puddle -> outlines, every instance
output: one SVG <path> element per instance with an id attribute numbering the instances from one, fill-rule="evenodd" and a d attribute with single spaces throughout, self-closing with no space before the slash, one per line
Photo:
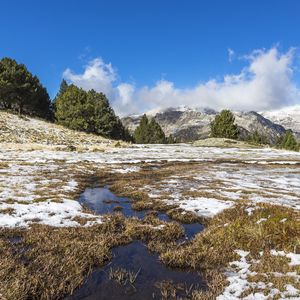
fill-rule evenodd
<path id="1" fill-rule="evenodd" d="M 122 213 L 127 217 L 133 217 L 144 218 L 146 212 L 135 211 L 131 208 L 131 204 L 128 198 L 119 197 L 110 191 L 107 187 L 103 188 L 95 187 L 97 188 L 87 188 L 81 195 L 79 199 L 79 203 L 83 204 L 98 214 L 104 214 L 113 213 L 116 208 L 122 207 Z"/>
<path id="2" fill-rule="evenodd" d="M 13 236 L 15 237 L 10 237 L 8 238 L 9 242 L 13 245 L 17 245 L 17 244 L 21 243 L 22 239 L 22 237 L 18 236 Z"/>
<path id="3" fill-rule="evenodd" d="M 73 295 L 65 299 L 125 299 L 161 299 L 161 294 L 155 283 L 163 281 L 172 281 L 173 284 L 180 284 L 181 288 L 177 290 L 177 297 L 186 298 L 185 291 L 192 287 L 192 289 L 205 289 L 205 285 L 200 276 L 197 272 L 191 272 L 184 270 L 171 269 L 160 263 L 157 254 L 150 253 L 142 242 L 136 241 L 127 245 L 118 247 L 113 249 L 113 260 L 108 264 L 92 273 L 81 287 L 75 291 Z M 80 195 L 79 202 L 99 214 L 105 214 L 112 213 L 117 210 L 122 212 L 126 217 L 135 217 L 143 219 L 148 211 L 136 211 L 131 208 L 131 203 L 130 199 L 123 197 L 118 197 L 107 188 L 94 187 L 96 188 L 88 188 Z M 135 273 L 139 271 L 137 278 L 133 285 L 127 283 L 123 285 L 109 278 L 109 272 L 111 269 L 122 268 Z M 179 240 L 178 244 L 192 238 L 198 233 L 204 229 L 203 225 L 198 222 L 193 224 L 182 224 L 185 230 L 185 237 Z M 163 211 L 156 214 L 159 219 L 167 222 L 172 220 Z"/>
<path id="4" fill-rule="evenodd" d="M 108 214 L 112 213 L 116 211 L 120 211 L 127 217 L 136 217 L 140 219 L 144 218 L 147 212 L 146 210 L 142 211 L 136 211 L 131 208 L 131 202 L 129 198 L 124 197 L 120 197 L 111 192 L 108 187 L 97 187 L 93 188 L 88 188 L 80 195 L 79 202 L 84 205 L 98 214 Z M 203 225 L 199 223 L 195 223 L 191 224 L 181 224 L 185 230 L 185 234 L 187 239 L 191 239 L 198 233 L 204 229 Z M 157 215 L 158 218 L 163 221 L 171 221 L 168 215 L 162 212 L 158 212 Z"/>
<path id="5" fill-rule="evenodd" d="M 140 241 L 136 241 L 128 245 L 118 247 L 113 250 L 114 257 L 111 263 L 101 269 L 92 273 L 84 284 L 71 296 L 66 299 L 70 300 L 89 299 L 93 300 L 100 299 L 122 299 L 127 300 L 131 299 L 136 300 L 145 299 L 161 299 L 160 290 L 156 287 L 156 283 L 165 280 L 171 280 L 175 284 L 182 284 L 188 287 L 193 286 L 193 288 L 205 289 L 205 286 L 200 277 L 196 272 L 187 272 L 168 268 L 159 262 L 157 255 L 150 253 L 144 245 Z M 140 271 L 134 284 L 134 288 L 128 284 L 124 286 L 114 281 L 109 279 L 109 270 L 116 267 L 123 268 L 136 272 Z M 184 288 L 177 293 L 178 297 L 185 297 Z"/>

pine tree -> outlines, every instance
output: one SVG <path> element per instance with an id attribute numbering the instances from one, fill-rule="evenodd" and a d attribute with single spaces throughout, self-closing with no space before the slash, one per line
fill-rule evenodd
<path id="1" fill-rule="evenodd" d="M 161 127 L 156 121 L 154 118 L 152 118 L 149 124 L 149 143 L 154 144 L 165 144 L 167 141 L 164 133 Z"/>
<path id="2" fill-rule="evenodd" d="M 38 78 L 32 75 L 23 64 L 19 64 L 14 60 L 10 58 L 3 58 L 0 62 L 0 107 L 4 109 L 9 109 L 20 114 L 26 113 L 25 114 L 37 116 L 45 118 L 51 118 L 51 102 L 48 94 L 45 88 L 41 84 Z"/>
<path id="3" fill-rule="evenodd" d="M 292 131 L 291 130 L 287 130 L 285 134 L 278 140 L 277 145 L 280 148 L 295 151 L 299 151 L 300 146 L 297 142 L 294 136 Z"/>
<path id="4" fill-rule="evenodd" d="M 149 143 L 148 136 L 148 119 L 146 115 L 144 114 L 141 119 L 140 122 L 139 126 L 135 129 L 134 134 L 133 134 L 135 142 L 139 144 L 145 144 Z"/>
<path id="5" fill-rule="evenodd" d="M 250 134 L 248 138 L 246 139 L 250 142 L 257 144 L 268 144 L 268 140 L 266 136 L 261 134 L 256 130 L 251 134 Z"/>
<path id="6" fill-rule="evenodd" d="M 56 95 L 52 102 L 52 109 L 54 114 L 55 114 L 56 108 L 56 100 L 64 94 L 68 88 L 68 85 L 65 79 L 61 79 L 63 80 L 61 81 L 59 90 Z"/>
<path id="7" fill-rule="evenodd" d="M 170 144 L 175 144 L 176 142 L 176 140 L 172 134 L 171 133 L 167 139 L 167 143 Z"/>
<path id="8" fill-rule="evenodd" d="M 141 119 L 139 126 L 136 129 L 134 133 L 134 139 L 136 143 L 141 144 L 164 144 L 168 141 L 167 140 L 163 131 L 160 126 L 155 120 L 156 119 L 152 118 L 149 123 L 149 121 L 146 115 L 144 114 Z"/>
<path id="9" fill-rule="evenodd" d="M 98 134 L 109 138 L 126 140 L 130 141 L 131 139 L 128 130 L 125 129 L 120 120 L 115 114 L 113 110 L 110 106 L 108 100 L 104 94 L 91 90 L 87 92 L 80 88 L 72 84 L 56 99 L 55 103 L 56 109 L 55 114 L 56 122 L 67 127 L 75 130 L 88 132 Z"/>
<path id="10" fill-rule="evenodd" d="M 63 80 L 61 81 L 59 90 L 56 95 L 54 99 L 54 101 L 65 93 L 68 88 L 68 84 L 65 79 L 61 79 Z"/>
<path id="11" fill-rule="evenodd" d="M 211 136 L 214 137 L 237 139 L 238 135 L 239 132 L 236 124 L 234 124 L 235 120 L 234 116 L 230 110 L 222 110 L 215 118 L 211 123 Z"/>

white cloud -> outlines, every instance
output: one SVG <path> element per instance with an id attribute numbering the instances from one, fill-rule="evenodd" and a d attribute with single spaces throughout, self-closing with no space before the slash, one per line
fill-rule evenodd
<path id="1" fill-rule="evenodd" d="M 93 89 L 99 92 L 102 92 L 110 96 L 113 91 L 113 87 L 112 85 L 115 80 L 117 76 L 116 72 L 110 63 L 106 65 L 101 58 L 97 58 L 92 60 L 85 67 L 85 71 L 81 74 L 76 74 L 69 69 L 69 68 L 64 71 L 63 76 L 66 79 L 70 81 L 76 85 L 84 89 L 88 90 Z"/>
<path id="2" fill-rule="evenodd" d="M 113 104 L 117 114 L 122 115 L 126 115 L 130 114 L 134 112 L 138 112 L 138 109 L 135 104 L 133 100 L 135 89 L 133 85 L 131 84 L 125 83 L 121 83 L 116 87 L 117 95 L 116 95 L 114 100 L 115 100 Z"/>
<path id="3" fill-rule="evenodd" d="M 124 115 L 140 111 L 144 111 L 158 107 L 163 108 L 174 106 L 186 105 L 193 107 L 208 107 L 219 110 L 225 108 L 240 110 L 264 110 L 273 109 L 295 104 L 300 102 L 300 94 L 299 90 L 293 82 L 293 61 L 296 51 L 292 49 L 285 53 L 280 53 L 276 47 L 267 50 L 256 50 L 246 57 L 247 66 L 242 69 L 240 73 L 236 74 L 225 75 L 222 81 L 212 80 L 199 84 L 192 88 L 186 89 L 177 88 L 174 83 L 166 80 L 161 80 L 151 87 L 146 86 L 136 89 L 133 84 L 125 83 L 117 83 L 117 73 L 111 64 L 105 64 L 102 59 L 98 58 L 91 61 L 86 67 L 82 74 L 74 74 L 71 70 L 67 69 L 64 73 L 64 77 L 79 86 L 85 89 L 93 89 L 104 92 L 111 100 L 113 106 L 119 114 Z M 229 57 L 235 54 L 232 50 L 228 49 L 229 53 Z"/>

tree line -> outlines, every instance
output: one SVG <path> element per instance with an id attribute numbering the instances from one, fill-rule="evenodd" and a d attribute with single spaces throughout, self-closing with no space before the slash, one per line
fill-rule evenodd
<path id="1" fill-rule="evenodd" d="M 161 127 L 154 118 L 148 119 L 148 118 L 145 113 L 141 119 L 139 125 L 135 130 L 133 136 L 136 143 L 141 144 L 160 144 L 175 143 L 175 140 L 171 134 L 169 137 L 166 137 L 164 132 Z"/>
<path id="2" fill-rule="evenodd" d="M 173 142 L 172 137 L 166 138 L 163 131 L 158 123 L 153 119 L 149 121 L 146 116 L 143 117 L 140 125 L 132 136 L 124 126 L 120 119 L 115 113 L 111 106 L 106 96 L 93 90 L 86 91 L 78 87 L 73 84 L 69 84 L 63 79 L 56 97 L 55 97 L 52 102 L 46 89 L 41 83 L 38 78 L 31 73 L 24 64 L 18 64 L 15 60 L 7 57 L 0 60 L 0 109 L 23 115 L 39 117 L 64 126 L 74 130 L 97 134 L 111 139 L 122 140 L 140 143 L 164 143 Z"/>
<path id="3" fill-rule="evenodd" d="M 24 64 L 18 64 L 15 60 L 8 58 L 3 58 L 0 62 L 0 108 L 13 111 L 19 114 L 24 114 L 41 117 L 47 119 L 53 119 L 52 103 L 45 87 L 43 87 L 38 78 L 29 72 Z"/>
<path id="4" fill-rule="evenodd" d="M 239 139 L 239 129 L 235 122 L 235 118 L 233 114 L 230 110 L 223 110 L 218 114 L 217 114 L 214 120 L 210 123 L 211 131 L 211 136 L 214 137 L 220 138 Z M 297 142 L 293 133 L 291 130 L 287 130 L 284 135 L 279 137 L 276 143 L 276 147 L 281 149 L 285 149 L 295 151 L 299 151 L 300 147 L 299 143 Z M 256 144 L 268 144 L 267 138 L 263 135 L 256 131 L 247 137 L 246 141 Z"/>
<path id="5" fill-rule="evenodd" d="M 163 144 L 176 142 L 172 136 L 166 137 L 164 132 L 161 127 L 154 118 L 148 119 L 147 115 L 143 115 L 138 126 L 132 136 L 129 132 L 123 125 L 120 119 L 115 113 L 105 95 L 94 90 L 86 91 L 72 84 L 68 85 L 66 81 L 62 80 L 59 91 L 52 102 L 46 89 L 41 83 L 37 76 L 33 75 L 24 64 L 19 64 L 13 59 L 7 57 L 0 60 L 0 109 L 10 111 L 16 113 L 43 118 L 49 121 L 58 123 L 71 129 L 100 135 L 108 138 L 117 139 L 139 143 L 148 144 L 158 143 Z M 235 139 L 239 139 L 239 129 L 235 123 L 235 118 L 230 110 L 222 110 L 211 123 L 211 136 Z M 291 131 L 287 131 L 284 136 L 280 137 L 277 143 L 277 147 L 290 150 L 299 150 L 299 145 Z M 249 141 L 260 144 L 267 143 L 266 138 L 255 131 L 248 137 Z"/>

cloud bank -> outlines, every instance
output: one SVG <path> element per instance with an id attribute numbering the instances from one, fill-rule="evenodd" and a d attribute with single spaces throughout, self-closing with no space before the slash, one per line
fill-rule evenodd
<path id="1" fill-rule="evenodd" d="M 82 74 L 76 74 L 69 69 L 66 69 L 63 74 L 64 78 L 86 90 L 93 89 L 100 92 L 104 92 L 108 97 L 117 113 L 124 116 L 133 113 L 138 113 L 156 108 L 164 108 L 185 105 L 192 107 L 208 107 L 218 110 L 226 108 L 237 110 L 254 110 L 258 111 L 275 109 L 300 103 L 300 92 L 293 80 L 293 68 L 295 53 L 295 49 L 291 49 L 285 53 L 280 53 L 276 46 L 268 50 L 255 50 L 251 54 L 244 57 L 246 65 L 238 74 L 228 74 L 224 76 L 222 80 L 213 79 L 197 85 L 192 88 L 186 89 L 177 88 L 174 83 L 166 80 L 160 80 L 153 87 L 146 86 L 139 88 L 130 83 L 118 82 L 118 76 L 116 71 L 110 63 L 106 64 L 101 58 L 97 58 L 89 62 L 86 66 Z M 230 52 L 232 56 L 235 52 Z"/>

